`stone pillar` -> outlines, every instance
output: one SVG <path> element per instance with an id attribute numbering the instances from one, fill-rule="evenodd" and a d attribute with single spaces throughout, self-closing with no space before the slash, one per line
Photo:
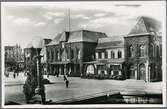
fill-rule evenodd
<path id="1" fill-rule="evenodd" d="M 96 57 L 94 58 L 98 59 L 99 57 L 98 56 L 98 52 L 96 52 Z"/>
<path id="2" fill-rule="evenodd" d="M 80 66 L 80 76 L 82 77 L 84 75 L 83 68 L 83 63 L 81 61 Z"/>
<path id="3" fill-rule="evenodd" d="M 145 65 L 146 73 L 145 71 L 146 76 L 146 80 L 144 81 L 149 82 L 149 72 L 148 61 L 146 61 Z"/>

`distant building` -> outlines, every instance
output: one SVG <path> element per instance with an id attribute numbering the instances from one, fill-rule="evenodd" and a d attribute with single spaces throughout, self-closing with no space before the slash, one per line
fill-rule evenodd
<path id="1" fill-rule="evenodd" d="M 41 59 L 42 66 L 42 70 L 43 70 L 44 64 L 46 61 L 46 50 L 45 45 L 49 43 L 51 40 L 52 39 L 48 39 L 44 38 L 44 39 L 39 38 L 37 39 L 32 41 L 28 44 L 26 48 L 24 48 L 24 62 L 26 67 L 27 65 L 27 64 L 35 58 L 36 55 L 37 57 L 37 49 L 38 47 L 41 48 L 41 53 L 40 53 L 43 57 Z"/>
<path id="2" fill-rule="evenodd" d="M 144 80 L 148 82 L 152 81 L 161 80 L 162 78 L 162 35 L 157 32 L 159 32 L 160 24 L 156 21 L 153 19 L 145 17 L 141 17 L 138 21 L 136 25 L 134 27 L 126 37 L 124 37 L 125 41 L 125 52 L 126 72 L 126 77 L 127 79 L 131 79 Z"/>
<path id="3" fill-rule="evenodd" d="M 9 67 L 11 68 L 11 71 L 14 67 L 18 66 L 19 67 L 20 66 L 21 68 L 22 64 L 20 63 L 22 63 L 24 59 L 23 58 L 23 52 L 21 47 L 19 47 L 21 46 L 17 44 L 13 46 L 5 46 L 5 66 L 6 68 Z"/>

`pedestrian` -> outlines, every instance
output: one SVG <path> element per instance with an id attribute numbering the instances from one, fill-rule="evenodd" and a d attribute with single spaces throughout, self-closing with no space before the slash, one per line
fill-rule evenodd
<path id="1" fill-rule="evenodd" d="M 64 81 L 68 80 L 67 79 L 67 75 L 64 74 Z"/>
<path id="2" fill-rule="evenodd" d="M 68 88 L 69 82 L 66 78 L 65 84 L 66 82 L 66 88 Z"/>
<path id="3" fill-rule="evenodd" d="M 16 75 L 15 76 L 15 71 L 13 74 L 13 78 L 15 79 Z"/>

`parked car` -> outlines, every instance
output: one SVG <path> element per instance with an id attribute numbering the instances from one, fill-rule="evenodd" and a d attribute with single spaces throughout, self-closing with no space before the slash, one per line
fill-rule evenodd
<path id="1" fill-rule="evenodd" d="M 50 84 L 51 83 L 48 79 L 44 79 L 42 80 L 43 84 Z"/>

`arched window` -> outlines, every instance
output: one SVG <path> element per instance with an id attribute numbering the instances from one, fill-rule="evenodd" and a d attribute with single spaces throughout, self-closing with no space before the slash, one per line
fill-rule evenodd
<path id="1" fill-rule="evenodd" d="M 139 56 L 141 57 L 145 56 L 145 46 L 143 45 L 142 44 L 139 48 Z"/>
<path id="2" fill-rule="evenodd" d="M 160 53 L 159 46 L 157 44 L 156 49 L 156 57 L 159 57 Z"/>
<path id="3" fill-rule="evenodd" d="M 120 51 L 118 51 L 118 58 L 122 58 L 122 52 Z"/>
<path id="4" fill-rule="evenodd" d="M 115 58 L 115 54 L 114 51 L 111 51 L 111 58 Z"/>
<path id="5" fill-rule="evenodd" d="M 133 57 L 133 49 L 132 44 L 129 48 L 129 57 Z"/>
<path id="6" fill-rule="evenodd" d="M 105 53 L 105 57 L 107 60 L 108 56 L 108 52 L 107 51 L 103 52 Z"/>
<path id="7" fill-rule="evenodd" d="M 154 47 L 152 43 L 150 46 L 150 56 L 153 57 L 154 57 Z"/>

